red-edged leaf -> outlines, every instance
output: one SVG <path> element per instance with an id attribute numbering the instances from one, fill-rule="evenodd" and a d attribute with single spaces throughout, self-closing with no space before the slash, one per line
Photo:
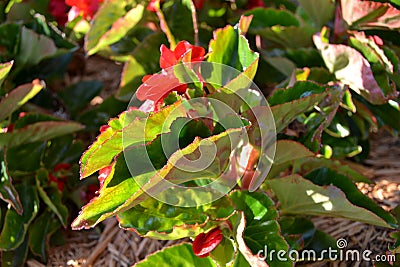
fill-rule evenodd
<path id="1" fill-rule="evenodd" d="M 383 104 L 387 102 L 387 100 L 395 97 L 392 95 L 385 96 L 375 79 L 369 62 L 364 58 L 360 52 L 348 46 L 339 44 L 338 45 L 325 43 L 318 33 L 313 38 L 316 46 L 320 51 L 327 67 L 331 72 L 335 74 L 336 78 L 344 83 L 349 85 L 351 89 L 360 94 L 373 104 Z"/>
<path id="2" fill-rule="evenodd" d="M 0 122 L 6 118 L 21 106 L 36 95 L 43 87 L 39 80 L 35 80 L 31 83 L 22 85 L 13 90 L 0 101 L 0 111 L 1 109 L 0 118 Z"/>
<path id="3" fill-rule="evenodd" d="M 387 3 L 382 3 L 370 1 L 358 0 L 341 0 L 341 9 L 343 18 L 347 23 L 348 25 L 356 27 L 359 29 L 384 28 L 385 29 L 400 29 L 400 10 L 394 8 L 391 4 Z"/>

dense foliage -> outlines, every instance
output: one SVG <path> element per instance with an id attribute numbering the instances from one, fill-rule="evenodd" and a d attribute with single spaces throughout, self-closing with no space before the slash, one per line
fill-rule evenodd
<path id="1" fill-rule="evenodd" d="M 87 202 L 72 223 L 72 229 L 91 228 L 107 218 L 116 216 L 121 227 L 151 238 L 171 240 L 190 237 L 194 242 L 165 249 L 136 265 L 153 266 L 161 261 L 192 266 L 293 266 L 292 261 L 280 261 L 275 255 L 260 262 L 257 253 L 267 245 L 271 251 L 336 248 L 336 240 L 315 228 L 310 218 L 314 216 L 340 217 L 389 228 L 400 244 L 398 214 L 386 211 L 358 190 L 356 183 L 372 183 L 356 168 L 369 154 L 369 134 L 382 128 L 397 136 L 400 129 L 398 92 L 400 87 L 399 56 L 400 1 L 323 0 L 207 1 L 180 0 L 37 1 L 3 1 L 0 5 L 0 82 L 1 166 L 0 197 L 5 201 L 0 210 L 0 243 L 2 266 L 21 266 L 28 256 L 46 261 L 48 245 L 57 242 L 54 234 L 68 227 L 82 205 Z M 102 91 L 102 84 L 97 81 L 83 81 L 59 90 L 54 90 L 81 43 L 87 56 L 98 55 L 124 64 L 119 90 L 99 105 L 89 107 L 90 101 Z M 165 181 L 180 185 L 198 187 L 215 181 L 234 160 L 240 162 L 241 173 L 231 172 L 227 174 L 236 184 L 218 200 L 201 205 L 179 206 L 168 200 L 170 187 Z M 172 164 L 196 156 L 211 145 L 216 148 L 212 166 L 190 176 Z M 266 110 L 273 116 L 275 128 L 269 132 L 277 141 L 267 144 L 275 154 L 266 174 L 258 168 L 269 160 L 260 142 L 264 129 L 254 117 Z M 215 99 L 229 106 L 232 113 L 219 115 L 217 109 L 207 109 Z M 232 140 L 248 146 L 239 155 L 226 153 Z M 162 138 L 178 139 L 180 144 L 164 149 Z M 235 70 L 218 72 L 218 64 L 223 64 Z M 191 196 L 193 204 L 211 195 Z M 260 88 L 266 99 L 252 89 L 252 81 Z M 88 148 L 87 137 L 98 135 Z M 205 113 L 212 114 L 214 121 L 203 119 Z M 145 153 L 149 154 L 148 162 L 138 160 Z M 191 120 L 194 112 L 200 118 Z M 152 199 L 147 193 L 160 196 Z M 237 100 L 235 95 L 243 96 L 243 100 Z"/>

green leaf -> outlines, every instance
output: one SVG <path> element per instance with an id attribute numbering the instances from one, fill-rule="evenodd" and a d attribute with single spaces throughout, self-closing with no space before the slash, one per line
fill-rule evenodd
<path id="1" fill-rule="evenodd" d="M 223 237 L 223 239 L 219 245 L 212 251 L 210 253 L 210 257 L 220 266 L 230 266 L 232 265 L 228 263 L 232 263 L 235 259 L 235 255 L 236 257 L 237 253 L 235 250 L 234 243 L 233 245 L 233 240 Z"/>
<path id="2" fill-rule="evenodd" d="M 314 35 L 313 39 L 316 46 L 319 49 L 327 67 L 331 72 L 335 74 L 336 78 L 342 82 L 349 85 L 351 89 L 361 95 L 366 99 L 373 104 L 383 104 L 387 102 L 387 100 L 394 98 L 397 94 L 393 90 L 385 92 L 380 88 L 375 78 L 370 64 L 362 55 L 362 54 L 353 48 L 339 44 L 330 44 L 324 43 L 319 35 Z"/>
<path id="3" fill-rule="evenodd" d="M 121 205 L 133 194 L 140 189 L 139 187 L 132 177 L 126 165 L 125 158 L 121 155 L 116 160 L 111 166 L 112 166 L 111 172 L 104 182 L 103 186 L 99 191 L 99 196 L 92 199 L 87 205 L 83 207 L 78 217 L 74 221 L 71 226 L 74 229 L 89 228 L 101 220 L 103 214 L 107 214 L 112 212 Z"/>
<path id="4" fill-rule="evenodd" d="M 9 147 L 14 147 L 23 144 L 35 142 L 39 141 L 43 141 L 54 138 L 60 136 L 72 133 L 83 129 L 82 125 L 74 122 L 64 121 L 47 121 L 43 122 L 39 122 L 35 123 L 14 131 L 10 133 L 6 133 L 0 134 L 0 145 L 6 145 Z"/>
<path id="5" fill-rule="evenodd" d="M 281 131 L 291 122 L 298 116 L 312 109 L 322 101 L 329 95 L 329 91 L 326 87 L 320 86 L 314 83 L 310 82 L 302 81 L 304 82 L 297 82 L 292 88 L 278 90 L 267 100 L 271 106 L 271 110 L 274 116 L 277 132 Z"/>
<path id="6" fill-rule="evenodd" d="M 7 154 L 8 168 L 10 172 L 17 171 L 28 172 L 26 173 L 37 171 L 41 166 L 41 157 L 44 150 L 46 146 L 46 142 L 36 142 L 17 146 L 11 148 L 7 148 Z M 24 160 L 24 164 L 21 164 L 20 161 L 22 159 Z"/>
<path id="7" fill-rule="evenodd" d="M 266 183 L 278 197 L 280 204 L 280 211 L 282 215 L 288 214 L 297 215 L 309 215 L 324 216 L 339 217 L 371 224 L 386 227 L 391 227 L 386 221 L 370 211 L 360 207 L 357 207 L 347 200 L 346 195 L 340 189 L 333 185 L 321 186 L 315 185 L 310 181 L 296 174 L 286 177 L 269 180 Z"/>
<path id="8" fill-rule="evenodd" d="M 43 85 L 38 80 L 34 80 L 31 84 L 27 84 L 19 86 L 13 90 L 0 101 L 0 110 L 2 111 L 0 114 L 0 122 L 4 120 L 20 107 L 32 98 L 43 89 Z"/>
<path id="9" fill-rule="evenodd" d="M 152 267 L 156 266 L 161 267 L 168 267 L 172 266 L 189 267 L 197 266 L 208 267 L 216 267 L 211 258 L 210 257 L 202 258 L 195 256 L 192 250 L 192 245 L 185 243 L 174 246 L 166 248 L 156 253 L 149 256 L 144 260 L 132 266 L 135 267 Z"/>
<path id="10" fill-rule="evenodd" d="M 71 114 L 71 116 L 74 116 L 86 106 L 88 105 L 91 100 L 101 92 L 103 85 L 100 81 L 94 80 L 92 81 L 82 81 L 78 83 L 72 85 L 59 92 L 58 95 L 62 100 L 65 106 Z"/>
<path id="11" fill-rule="evenodd" d="M 119 37 L 115 32 L 115 25 L 112 29 L 114 23 L 116 23 L 119 19 L 123 18 L 126 13 L 126 8 L 129 2 L 127 1 L 110 0 L 103 4 L 102 4 L 91 22 L 91 26 L 89 31 L 86 35 L 85 40 L 85 51 L 91 55 L 100 49 L 98 47 L 100 42 L 100 48 L 108 45 L 108 39 L 106 38 L 102 40 L 102 37 L 110 30 L 112 31 L 109 34 L 112 38 Z M 104 44 L 105 42 L 106 45 L 101 45 L 101 41 Z M 118 41 L 118 38 L 115 40 Z"/>
<path id="12" fill-rule="evenodd" d="M 234 212 L 232 204 L 226 197 L 209 204 L 197 207 L 182 207 L 165 204 L 153 198 L 150 198 L 134 207 L 126 211 L 118 213 L 118 219 L 121 227 L 129 229 L 133 229 L 142 236 L 160 239 L 166 239 L 171 240 L 188 237 L 193 237 L 208 229 L 212 228 L 221 223 L 221 220 L 226 219 Z"/>
<path id="13" fill-rule="evenodd" d="M 12 183 L 12 179 L 8 172 L 7 167 L 5 161 L 1 161 L 0 184 L 0 198 L 11 205 L 19 215 L 22 215 L 23 211 L 23 207 L 20 200 L 18 193 L 14 187 Z"/>
<path id="14" fill-rule="evenodd" d="M 20 35 L 20 30 L 21 26 L 17 24 L 13 23 L 4 23 L 0 25 L 0 46 L 3 47 L 5 51 L 2 51 L 2 55 L 0 55 L 0 62 L 9 61 L 13 59 L 14 59 L 18 52 L 19 48 L 18 43 L 19 43 Z"/>
<path id="15" fill-rule="evenodd" d="M 22 216 L 18 215 L 15 210 L 11 209 L 8 210 L 5 216 L 5 221 L 0 237 L 0 249 L 8 251 L 9 250 L 14 250 L 23 243 L 26 234 L 29 226 L 33 219 L 35 218 L 39 208 L 39 202 L 36 190 L 33 186 L 26 184 L 22 184 L 15 187 L 17 191 L 20 196 L 21 203 L 24 208 Z"/>
<path id="16" fill-rule="evenodd" d="M 60 224 L 56 218 L 52 217 L 52 213 L 47 209 L 37 218 L 36 218 L 30 227 L 29 236 L 29 246 L 33 254 L 40 257 L 45 263 L 47 259 L 46 251 L 47 252 L 49 248 L 49 240 L 51 235 L 59 228 Z"/>
<path id="17" fill-rule="evenodd" d="M 188 41 L 190 43 L 194 43 L 194 29 L 192 17 L 192 0 L 179 0 L 177 1 L 170 1 L 171 5 L 164 5 L 163 10 L 168 26 L 170 29 L 172 34 L 177 42 L 184 40 Z"/>
<path id="18" fill-rule="evenodd" d="M 246 70 L 250 66 L 256 62 L 258 62 L 259 54 L 251 50 L 248 43 L 246 39 L 241 33 L 237 26 L 233 27 L 229 25 L 224 28 L 214 31 L 214 38 L 210 41 L 209 45 L 209 49 L 210 53 L 207 59 L 208 62 L 224 64 L 235 68 L 241 72 Z M 254 78 L 255 72 L 254 75 L 248 75 L 249 79 Z M 220 84 L 225 84 L 221 82 Z"/>
<path id="19" fill-rule="evenodd" d="M 282 234 L 285 238 L 288 243 L 291 250 L 295 250 L 299 251 L 309 244 L 314 236 L 316 229 L 311 221 L 302 217 L 288 216 L 279 218 L 279 226 L 280 224 Z"/>
<path id="20" fill-rule="evenodd" d="M 253 255 L 257 255 L 259 251 L 264 251 L 266 245 L 269 251 L 273 250 L 277 251 L 281 250 L 288 251 L 288 246 L 285 240 L 280 233 L 280 227 L 277 222 L 278 214 L 273 202 L 266 194 L 258 192 L 235 191 L 229 194 L 235 205 L 237 210 L 243 211 L 246 224 L 246 226 L 242 234 L 243 239 L 246 245 L 251 251 Z M 292 266 L 291 261 L 280 261 L 274 256 L 271 261 L 270 257 L 266 257 L 266 260 L 269 266 Z M 239 228 L 237 234 L 241 234 Z M 239 248 L 243 254 L 243 252 L 240 248 L 240 242 L 239 244 Z M 261 259 L 254 259 L 259 261 Z"/>
<path id="21" fill-rule="evenodd" d="M 328 168 L 334 171 L 339 174 L 346 176 L 355 182 L 361 182 L 369 184 L 372 183 L 368 178 L 361 174 L 356 170 L 351 167 L 352 166 L 343 161 L 331 159 L 328 159 L 320 157 L 308 157 L 310 158 L 298 159 L 296 160 L 293 166 L 293 172 L 300 172 L 306 174 L 316 169 L 323 167 Z"/>
<path id="22" fill-rule="evenodd" d="M 180 116 L 184 115 L 183 110 L 178 108 L 180 101 L 175 104 L 169 106 L 157 112 L 148 115 L 138 110 L 134 110 L 122 113 L 118 118 L 110 120 L 108 124 L 110 127 L 98 136 L 96 141 L 91 146 L 82 156 L 81 161 L 81 177 L 84 178 L 98 170 L 109 165 L 111 163 L 115 156 L 122 152 L 123 148 L 131 145 L 148 142 L 152 140 L 164 130 L 168 130 L 173 120 Z M 174 111 L 173 116 L 169 116 L 172 111 Z M 165 121 L 167 117 L 169 121 Z M 123 137 L 125 141 L 123 145 Z"/>
<path id="23" fill-rule="evenodd" d="M 160 49 L 160 45 L 168 43 L 166 38 L 164 34 L 160 33 L 155 33 L 148 36 L 139 44 L 135 48 L 131 53 L 126 63 L 122 74 L 120 87 L 117 93 L 117 98 L 125 101 L 129 101 L 132 96 L 136 91 L 138 87 L 142 84 L 142 79 L 145 75 L 158 72 L 160 69 L 159 65 Z"/>
<path id="24" fill-rule="evenodd" d="M 1 266 L 6 267 L 17 267 L 24 266 L 29 250 L 28 243 L 28 236 L 26 236 L 22 244 L 14 250 L 8 251 L 2 251 L 1 256 Z"/>
<path id="25" fill-rule="evenodd" d="M 171 133 L 165 134 L 145 146 L 139 145 L 130 148 L 124 152 L 125 158 L 119 156 L 113 166 L 112 171 L 100 191 L 100 195 L 83 208 L 80 214 L 71 225 L 74 229 L 89 228 L 103 220 L 135 206 L 146 200 L 149 194 L 155 196 L 160 200 L 170 203 L 181 203 L 185 206 L 192 206 L 196 203 L 213 200 L 213 190 L 198 193 L 192 190 L 186 190 L 177 195 L 170 183 L 179 184 L 198 179 L 213 179 L 219 177 L 225 169 L 229 161 L 230 148 L 237 146 L 242 134 L 242 128 L 228 129 L 221 134 L 202 139 L 197 138 L 188 146 L 172 154 L 168 161 L 163 154 L 161 143 L 161 138 L 167 138 Z M 187 171 L 178 167 L 183 158 L 190 159 L 197 159 L 202 151 L 210 151 L 210 145 L 216 149 L 214 159 L 203 171 L 193 172 Z M 229 182 L 224 179 L 218 179 L 221 190 L 226 190 Z M 125 159 L 130 162 L 131 175 L 127 169 Z M 115 171 L 122 172 L 116 175 Z"/>
<path id="26" fill-rule="evenodd" d="M 315 32 L 311 26 L 305 25 L 301 27 L 297 27 L 293 26 L 285 27 L 277 25 L 258 32 L 257 33 L 267 40 L 279 45 L 284 48 L 291 48 L 295 49 L 300 48 L 304 48 L 312 46 L 312 37 Z"/>
<path id="27" fill-rule="evenodd" d="M 13 65 L 14 61 L 9 61 L 11 62 L 1 63 L 0 66 L 0 88 L 8 74 L 11 69 Z"/>
<path id="28" fill-rule="evenodd" d="M 101 12 L 101 14 L 96 15 L 92 27 L 88 34 L 88 38 L 87 49 L 88 55 L 92 55 L 104 48 L 118 41 L 126 35 L 132 28 L 136 26 L 143 16 L 144 8 L 142 5 L 138 5 L 130 10 L 125 14 L 112 23 L 111 29 L 109 29 L 100 36 L 97 43 L 93 42 L 98 38 L 89 37 L 89 34 L 94 34 L 95 29 L 93 29 L 95 24 L 94 23 L 97 23 L 100 19 L 105 20 L 103 12 L 103 9 L 107 10 L 108 14 L 107 22 L 109 23 L 110 15 L 110 8 L 114 8 L 116 3 L 120 5 L 124 3 L 124 1 L 119 1 L 114 4 L 113 1 L 109 1 L 103 5 L 105 7 L 101 7 L 99 13 Z M 100 34 L 97 31 L 96 34 Z M 115 10 L 112 11 L 117 13 Z M 89 50 L 88 48 L 91 47 Z"/>
<path id="29" fill-rule="evenodd" d="M 252 31 L 261 30 L 277 25 L 288 27 L 289 26 L 301 26 L 298 20 L 294 14 L 288 11 L 284 10 L 280 10 L 273 8 L 255 8 L 245 13 L 246 16 L 253 15 L 252 21 L 250 25 L 250 32 Z"/>
<path id="30" fill-rule="evenodd" d="M 16 57 L 16 63 L 20 67 L 26 65 L 33 66 L 31 65 L 36 65 L 41 61 L 46 58 L 54 57 L 65 53 L 69 52 L 69 49 L 61 48 L 57 48 L 53 40 L 45 35 L 37 34 L 36 32 L 25 27 L 22 27 L 21 31 L 20 48 L 19 52 Z"/>
<path id="31" fill-rule="evenodd" d="M 67 228 L 68 211 L 67 207 L 62 203 L 62 192 L 60 192 L 56 186 L 50 186 L 45 189 L 40 185 L 40 181 L 47 181 L 48 173 L 44 170 L 42 170 L 37 173 L 36 184 L 39 195 L 50 210 L 54 212 L 57 216 L 63 226 Z"/>
<path id="32" fill-rule="evenodd" d="M 303 10 L 304 8 L 304 10 L 308 16 L 314 23 L 315 28 L 318 30 L 328 22 L 329 22 L 334 15 L 335 9 L 335 4 L 333 1 L 329 0 L 314 1 L 312 0 L 299 0 L 300 5 Z"/>
<path id="33" fill-rule="evenodd" d="M 353 204 L 356 205 L 372 212 L 376 215 L 384 219 L 386 223 L 392 227 L 396 226 L 397 222 L 395 218 L 389 213 L 384 210 L 372 200 L 359 191 L 357 187 L 348 177 L 338 174 L 333 171 L 326 168 L 320 168 L 306 175 L 305 178 L 310 180 L 317 185 L 322 186 L 332 185 L 337 187 L 345 193 L 347 199 Z"/>
<path id="34" fill-rule="evenodd" d="M 300 143 L 294 141 L 288 140 L 279 140 L 276 144 L 276 150 L 274 160 L 274 164 L 280 164 L 298 159 L 311 157 L 314 156 L 314 153 Z"/>

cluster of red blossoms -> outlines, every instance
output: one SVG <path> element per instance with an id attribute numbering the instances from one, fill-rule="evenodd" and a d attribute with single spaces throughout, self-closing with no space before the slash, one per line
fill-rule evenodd
<path id="1" fill-rule="evenodd" d="M 159 63 L 162 70 L 160 73 L 152 75 L 147 75 L 142 79 L 143 83 L 138 89 L 136 93 L 137 98 L 142 101 L 151 100 L 155 102 L 156 109 L 163 100 L 171 91 L 175 91 L 180 94 L 184 94 L 187 88 L 187 84 L 183 84 L 174 76 L 170 74 L 165 70 L 180 63 L 186 63 L 202 61 L 205 55 L 205 50 L 201 47 L 192 45 L 186 41 L 182 41 L 177 44 L 174 50 L 169 49 L 164 45 L 161 46 L 161 55 Z"/>
<path id="2" fill-rule="evenodd" d="M 48 8 L 50 13 L 55 19 L 59 25 L 64 25 L 67 21 L 71 21 L 80 15 L 86 19 L 91 19 L 94 15 L 98 9 L 100 4 L 104 0 L 50 0 Z"/>
<path id="3" fill-rule="evenodd" d="M 68 163 L 59 163 L 61 164 L 57 164 L 53 169 L 53 171 L 48 174 L 49 182 L 57 184 L 58 189 L 62 192 L 64 189 L 65 184 L 67 177 L 69 174 L 71 167 L 72 166 Z"/>

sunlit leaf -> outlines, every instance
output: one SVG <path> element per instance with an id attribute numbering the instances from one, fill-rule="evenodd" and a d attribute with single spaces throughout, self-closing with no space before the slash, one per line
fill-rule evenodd
<path id="1" fill-rule="evenodd" d="M 1 63 L 0 66 L 0 88 L 8 74 L 11 69 L 13 65 L 14 61 L 9 61 L 11 62 Z"/>
<path id="2" fill-rule="evenodd" d="M 0 114 L 0 121 L 2 121 L 12 114 L 12 112 L 16 111 L 17 109 L 28 101 L 32 98 L 43 89 L 43 84 L 40 83 L 39 80 L 35 80 L 30 84 L 21 85 L 13 90 L 0 101 L 0 110 L 2 111 Z"/>
<path id="3" fill-rule="evenodd" d="M 138 5 L 112 23 L 112 27 L 101 35 L 97 43 L 93 42 L 98 38 L 92 39 L 88 39 L 87 48 L 89 56 L 90 55 L 94 54 L 104 48 L 118 41 L 126 35 L 133 27 L 137 25 L 142 18 L 144 10 L 144 8 L 142 5 Z M 107 15 L 103 14 L 104 11 L 99 11 L 100 14 L 96 15 L 94 24 L 95 23 L 106 16 L 109 20 L 110 16 L 110 8 L 115 8 L 113 3 L 110 1 L 106 3 L 105 2 L 104 7 L 99 8 L 102 10 L 104 9 L 107 10 Z M 92 28 L 89 32 L 89 34 L 95 34 L 95 29 Z M 115 4 L 119 5 L 125 1 L 115 1 Z M 97 31 L 96 34 L 100 34 Z"/>
<path id="4" fill-rule="evenodd" d="M 287 177 L 269 180 L 265 183 L 272 189 L 279 199 L 280 207 L 280 211 L 282 215 L 290 214 L 295 215 L 307 215 L 326 216 L 339 217 L 385 227 L 391 227 L 387 222 L 372 212 L 360 207 L 357 207 L 347 200 L 345 194 L 338 188 L 332 185 L 322 186 L 315 185 L 310 181 L 305 179 L 300 176 L 295 174 Z"/>

